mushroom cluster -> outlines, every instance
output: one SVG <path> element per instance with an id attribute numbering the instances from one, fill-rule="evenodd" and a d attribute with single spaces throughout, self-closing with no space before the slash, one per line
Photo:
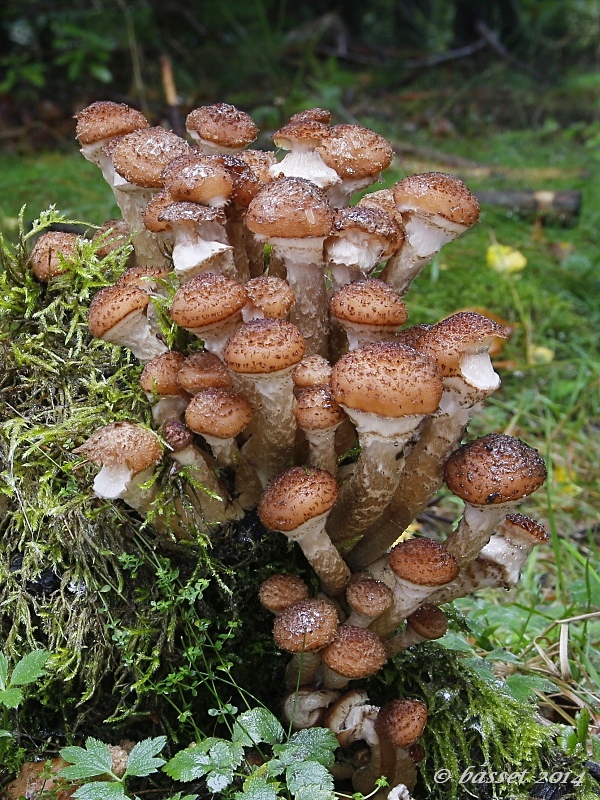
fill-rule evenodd
<path id="1" fill-rule="evenodd" d="M 306 557 L 306 578 L 276 573 L 260 587 L 260 601 L 274 616 L 275 644 L 290 654 L 283 714 L 294 728 L 328 725 L 349 754 L 347 763 L 356 791 L 372 793 L 381 774 L 394 786 L 413 788 L 427 708 L 417 698 L 399 698 L 380 708 L 371 704 L 362 684 L 400 650 L 444 635 L 447 621 L 439 605 L 485 586 L 513 586 L 531 549 L 548 538 L 539 523 L 515 513 L 515 505 L 542 485 L 546 468 L 538 452 L 516 438 L 496 432 L 464 444 L 468 424 L 500 382 L 489 357 L 490 344 L 508 331 L 479 313 L 460 311 L 433 325 L 405 326 L 407 313 L 403 298 L 413 280 L 443 245 L 478 221 L 478 202 L 457 177 L 435 172 L 409 176 L 391 188 L 368 193 L 352 205 L 352 196 L 376 182 L 393 159 L 392 147 L 380 135 L 359 125 L 332 124 L 329 112 L 314 108 L 294 116 L 272 139 L 285 156 L 249 148 L 258 132 L 249 115 L 223 102 L 193 110 L 187 118 L 189 140 L 149 124 L 140 113 L 119 103 L 95 102 L 77 115 L 77 134 L 84 156 L 99 166 L 114 193 L 125 222 L 113 221 L 115 247 L 128 235 L 134 246 L 134 260 L 116 284 L 98 292 L 89 309 L 91 335 L 129 349 L 144 366 L 141 386 L 153 408 L 154 432 L 134 421 L 114 422 L 95 432 L 76 451 L 102 468 L 93 488 L 100 497 L 126 501 L 163 533 L 179 537 L 214 531 L 255 508 L 267 532 L 282 532 Z M 465 504 L 463 517 L 447 541 L 402 536 L 411 522 L 430 503 L 444 482 Z M 153 470 L 161 459 L 170 459 L 190 484 L 189 501 L 165 521 L 154 508 Z M 74 245 L 49 234 L 32 255 L 38 280 L 49 280 L 64 269 Z M 156 309 L 166 309 L 186 348 L 170 349 Z M 352 761 L 356 742 L 363 742 L 369 758 Z M 135 441 L 148 443 L 148 457 L 131 454 Z"/>

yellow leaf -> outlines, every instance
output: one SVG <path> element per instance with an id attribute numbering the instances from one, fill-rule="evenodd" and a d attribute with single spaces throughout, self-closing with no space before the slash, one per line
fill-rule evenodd
<path id="1" fill-rule="evenodd" d="M 486 260 L 487 266 L 497 272 L 507 274 L 518 272 L 524 269 L 527 264 L 527 258 L 519 251 L 514 249 L 507 245 L 493 244 L 488 247 L 486 255 Z"/>

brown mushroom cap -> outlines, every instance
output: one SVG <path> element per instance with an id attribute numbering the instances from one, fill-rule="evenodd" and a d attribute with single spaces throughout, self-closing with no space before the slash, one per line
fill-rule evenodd
<path id="1" fill-rule="evenodd" d="M 204 204 L 208 204 L 215 198 L 229 198 L 233 188 L 233 179 L 227 169 L 219 162 L 195 152 L 189 152 L 172 159 L 162 171 L 161 176 L 162 183 L 175 200 Z"/>
<path id="2" fill-rule="evenodd" d="M 92 237 L 92 242 L 102 241 L 101 245 L 97 248 L 96 253 L 99 258 L 104 258 L 109 255 L 114 251 L 122 247 L 128 243 L 130 239 L 130 233 L 124 220 L 120 219 L 109 219 L 98 228 Z"/>
<path id="3" fill-rule="evenodd" d="M 294 124 L 309 121 L 313 121 L 328 125 L 331 121 L 332 115 L 330 111 L 319 107 L 314 107 L 298 112 L 290 117 L 287 124 Z"/>
<path id="4" fill-rule="evenodd" d="M 233 382 L 230 374 L 223 362 L 216 355 L 206 352 L 195 352 L 186 357 L 179 370 L 177 377 L 177 381 L 184 390 L 192 394 L 211 388 L 222 388 L 227 389 L 232 388 Z"/>
<path id="5" fill-rule="evenodd" d="M 82 454 L 92 463 L 110 467 L 125 463 L 134 475 L 159 462 L 163 454 L 163 450 L 155 433 L 139 424 L 126 421 L 120 421 L 111 423 L 97 430 L 78 448 L 73 452 Z"/>
<path id="6" fill-rule="evenodd" d="M 341 423 L 347 416 L 341 407 L 336 403 L 332 393 L 328 386 L 316 385 L 304 388 L 298 394 L 294 412 L 299 427 L 306 431 L 326 430 Z"/>
<path id="7" fill-rule="evenodd" d="M 329 306 L 331 314 L 342 323 L 347 322 L 357 325 L 367 325 L 394 328 L 401 326 L 406 321 L 408 314 L 405 304 L 398 293 L 389 284 L 377 279 L 370 279 L 363 281 L 357 281 L 344 285 L 331 296 Z"/>
<path id="8" fill-rule="evenodd" d="M 467 503 L 478 506 L 484 506 L 515 501 L 525 497 L 539 488 L 544 483 L 546 476 L 546 467 L 543 459 L 537 451 L 516 438 L 508 435 L 492 433 L 478 439 L 455 450 L 445 464 L 445 479 L 449 489 Z"/>
<path id="9" fill-rule="evenodd" d="M 226 219 L 223 209 L 203 205 L 197 202 L 177 201 L 168 204 L 158 213 L 158 223 L 165 225 L 167 229 L 172 229 L 179 223 L 187 221 L 199 225 L 205 222 L 216 222 L 220 224 L 225 224 Z"/>
<path id="10" fill-rule="evenodd" d="M 199 329 L 226 320 L 241 310 L 247 301 L 247 295 L 243 286 L 234 280 L 222 275 L 208 272 L 197 275 L 191 279 L 178 289 L 174 296 L 170 314 L 175 323 L 187 329 Z"/>
<path id="11" fill-rule="evenodd" d="M 159 127 L 153 127 L 138 130 L 124 136 L 117 141 L 112 152 L 112 159 L 115 170 L 130 183 L 144 188 L 159 188 L 163 187 L 162 171 L 171 160 L 190 151 L 190 145 L 184 140 L 172 132 Z"/>
<path id="12" fill-rule="evenodd" d="M 286 318 L 295 300 L 295 294 L 286 281 L 276 276 L 258 276 L 251 279 L 244 284 L 249 298 L 253 305 L 262 311 L 265 318 Z"/>
<path id="13" fill-rule="evenodd" d="M 375 723 L 375 727 L 378 734 L 399 748 L 405 748 L 417 741 L 422 734 L 427 722 L 428 710 L 426 705 L 419 700 L 404 698 L 398 698 L 387 703 L 381 707 Z"/>
<path id="14" fill-rule="evenodd" d="M 262 187 L 264 183 L 245 160 L 240 157 L 229 154 L 220 153 L 216 153 L 205 156 L 210 160 L 226 169 L 232 179 L 233 185 L 230 196 L 232 201 L 237 205 L 243 208 L 247 208 L 250 202 Z"/>
<path id="15" fill-rule="evenodd" d="M 229 340 L 225 349 L 224 358 L 226 365 L 234 372 L 246 374 L 265 374 L 283 370 L 300 362 L 305 353 L 306 343 L 301 331 L 291 323 L 276 319 L 257 319 L 244 324 Z"/>
<path id="16" fill-rule="evenodd" d="M 304 356 L 293 372 L 293 381 L 296 388 L 300 389 L 318 385 L 324 385 L 329 386 L 329 382 L 331 373 L 331 366 L 327 359 L 318 354 L 312 354 Z"/>
<path id="17" fill-rule="evenodd" d="M 395 417 L 433 413 L 439 404 L 443 389 L 440 372 L 433 362 L 409 347 L 392 342 L 379 342 L 348 353 L 338 360 L 332 369 L 331 384 L 336 401 L 345 407 L 362 411 L 368 411 L 387 417 Z"/>
<path id="18" fill-rule="evenodd" d="M 352 581 L 346 590 L 346 599 L 352 611 L 362 616 L 375 618 L 381 615 L 391 606 L 393 599 L 393 592 L 384 582 L 367 576 L 361 576 Z"/>
<path id="19" fill-rule="evenodd" d="M 306 598 L 286 608 L 276 619 L 273 628 L 274 639 L 277 647 L 292 653 L 310 652 L 321 648 L 331 642 L 335 634 L 338 624 L 338 616 L 333 604 L 327 600 Z"/>
<path id="20" fill-rule="evenodd" d="M 434 605 L 429 603 L 425 603 L 407 618 L 407 625 L 420 636 L 424 639 L 433 640 L 441 638 L 447 631 L 447 617 L 441 609 Z"/>
<path id="21" fill-rule="evenodd" d="M 320 653 L 323 663 L 330 669 L 348 679 L 358 679 L 365 678 L 376 673 L 387 661 L 386 651 L 379 637 L 373 632 L 361 627 L 350 625 L 342 625 L 337 630 L 333 641 L 325 647 Z"/>
<path id="22" fill-rule="evenodd" d="M 145 227 L 150 231 L 154 233 L 163 233 L 171 229 L 168 222 L 161 217 L 166 208 L 174 203 L 174 199 L 167 189 L 163 188 L 152 197 L 147 204 L 143 212 L 142 216 Z"/>
<path id="23" fill-rule="evenodd" d="M 299 145 L 306 145 L 310 147 L 315 147 L 321 143 L 329 130 L 328 126 L 311 117 L 310 119 L 304 116 L 286 124 L 280 129 L 273 134 L 273 141 L 276 147 L 286 150 L 290 150 Z"/>
<path id="24" fill-rule="evenodd" d="M 508 338 L 508 332 L 505 327 L 474 311 L 458 312 L 423 330 L 415 341 L 415 348 L 435 361 L 441 369 L 444 376 L 450 376 L 458 374 L 460 370 L 460 358 L 468 352 L 486 351 L 494 337 Z"/>
<path id="25" fill-rule="evenodd" d="M 57 231 L 47 231 L 38 238 L 30 254 L 29 261 L 32 270 L 38 281 L 47 282 L 52 278 L 65 272 L 65 263 L 76 257 L 77 253 L 77 243 L 81 240 L 77 234 Z"/>
<path id="26" fill-rule="evenodd" d="M 394 154 L 391 146 L 385 138 L 376 132 L 360 125 L 343 123 L 332 126 L 326 130 L 326 135 L 317 150 L 326 164 L 333 169 L 344 179 L 361 179 L 370 177 L 374 179 L 391 164 Z"/>
<path id="27" fill-rule="evenodd" d="M 409 175 L 394 186 L 394 200 L 398 207 L 403 211 L 415 210 L 440 215 L 452 222 L 469 227 L 475 224 L 479 217 L 479 205 L 477 200 L 461 180 L 453 175 L 437 172 Z"/>
<path id="28" fill-rule="evenodd" d="M 154 393 L 160 396 L 178 396 L 185 394 L 177 380 L 178 373 L 185 360 L 184 354 L 176 351 L 169 351 L 147 362 L 140 377 L 140 386 L 143 391 L 150 394 Z"/>
<path id="29" fill-rule="evenodd" d="M 236 154 L 236 157 L 246 163 L 259 180 L 263 183 L 270 183 L 273 179 L 269 171 L 277 161 L 275 155 L 272 151 L 268 151 L 251 149 L 246 149 Z"/>
<path id="30" fill-rule="evenodd" d="M 358 205 L 347 208 L 336 209 L 332 224 L 332 234 L 350 234 L 356 232 L 375 239 L 382 246 L 381 259 L 387 258 L 399 249 L 404 240 L 404 232 L 396 216 L 392 216 L 389 212 L 375 206 Z"/>
<path id="31" fill-rule="evenodd" d="M 157 284 L 162 280 L 166 280 L 172 271 L 166 267 L 157 267 L 149 266 L 135 265 L 125 270 L 119 277 L 114 286 L 124 286 L 132 285 L 143 290 L 150 295 L 155 289 Z"/>
<path id="32" fill-rule="evenodd" d="M 262 523 L 266 528 L 283 532 L 293 531 L 304 523 L 329 511 L 337 500 L 339 490 L 337 480 L 327 471 L 313 467 L 291 467 L 270 481 L 263 493 L 258 508 L 258 514 Z"/>
<path id="33" fill-rule="evenodd" d="M 106 287 L 97 292 L 90 304 L 88 312 L 88 325 L 93 336 L 100 339 L 117 324 L 131 313 L 145 309 L 150 301 L 148 294 L 142 289 L 133 284 L 122 283 Z"/>
<path id="34" fill-rule="evenodd" d="M 457 577 L 459 570 L 459 566 L 453 555 L 441 544 L 426 537 L 404 540 L 395 545 L 388 554 L 388 561 L 389 565 L 397 577 L 417 585 L 434 587 L 444 585 Z"/>
<path id="35" fill-rule="evenodd" d="M 358 208 L 362 207 L 369 208 L 375 208 L 384 211 L 392 217 L 398 224 L 402 225 L 402 218 L 400 210 L 395 202 L 393 189 L 389 188 L 370 192 L 361 197 L 356 206 Z"/>
<path id="36" fill-rule="evenodd" d="M 233 105 L 225 103 L 218 103 L 200 107 L 190 112 L 186 119 L 186 129 L 191 133 L 196 133 L 199 138 L 223 147 L 235 149 L 244 147 L 256 139 L 258 132 L 258 128 L 250 116 Z"/>
<path id="37" fill-rule="evenodd" d="M 275 614 L 279 614 L 292 605 L 300 601 L 307 599 L 309 594 L 309 589 L 307 585 L 302 579 L 297 576 L 285 573 L 277 573 L 264 580 L 259 589 L 259 603 L 269 611 Z"/>
<path id="38" fill-rule="evenodd" d="M 185 420 L 189 428 L 196 433 L 212 436 L 222 439 L 228 439 L 237 436 L 249 423 L 252 417 L 252 407 L 245 397 L 229 389 L 215 388 L 209 388 L 195 394 L 185 411 Z"/>
<path id="39" fill-rule="evenodd" d="M 141 112 L 125 104 L 108 101 L 96 101 L 76 114 L 76 137 L 82 145 L 93 144 L 103 139 L 112 138 L 125 135 L 140 129 L 149 128 L 149 123 Z"/>
<path id="40" fill-rule="evenodd" d="M 290 177 L 278 179 L 264 186 L 249 205 L 246 217 L 246 224 L 253 233 L 269 238 L 298 238 L 327 236 L 330 231 L 334 213 L 323 190 L 306 179 Z"/>
<path id="41" fill-rule="evenodd" d="M 529 517 L 519 513 L 507 515 L 497 528 L 497 532 L 508 538 L 515 537 L 524 540 L 533 546 L 545 543 L 549 540 L 549 534 L 539 522 Z"/>
<path id="42" fill-rule="evenodd" d="M 161 427 L 161 431 L 162 437 L 166 445 L 174 452 L 178 452 L 192 445 L 194 441 L 194 437 L 193 433 L 184 423 L 177 419 L 170 419 L 165 421 Z"/>

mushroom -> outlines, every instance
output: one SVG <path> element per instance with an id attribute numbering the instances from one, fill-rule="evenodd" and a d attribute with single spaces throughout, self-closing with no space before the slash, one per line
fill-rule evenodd
<path id="1" fill-rule="evenodd" d="M 373 578 L 368 575 L 356 575 L 351 581 L 346 591 L 346 600 L 350 609 L 350 614 L 343 624 L 363 627 L 367 627 L 382 614 L 390 608 L 393 602 L 393 592 L 384 582 Z"/>
<path id="2" fill-rule="evenodd" d="M 341 326 L 345 332 L 348 340 L 348 349 L 352 351 L 375 342 L 393 339 L 398 328 L 406 321 L 408 314 L 405 304 L 397 293 L 385 282 L 375 279 L 369 279 L 344 285 L 333 294 L 329 302 L 331 318 Z"/>
<path id="3" fill-rule="evenodd" d="M 330 230 L 333 217 L 333 212 L 323 191 L 309 181 L 301 178 L 280 178 L 264 187 L 250 203 L 246 216 L 246 224 L 255 235 L 270 244 L 275 254 L 282 259 L 285 266 L 287 281 L 295 296 L 295 302 L 290 313 L 290 321 L 299 327 L 307 341 L 307 352 L 327 356 L 327 300 L 325 280 L 325 266 L 323 258 L 323 243 Z"/>
<path id="4" fill-rule="evenodd" d="M 327 529 L 332 539 L 338 546 L 355 538 L 366 530 L 385 508 L 399 481 L 405 448 L 416 436 L 417 428 L 425 416 L 434 412 L 438 405 L 442 394 L 442 384 L 438 369 L 434 363 L 411 348 L 391 342 L 379 342 L 353 351 L 342 357 L 332 368 L 331 383 L 334 398 L 348 415 L 357 428 L 361 451 L 355 470 L 342 485 L 339 500 L 329 519 Z"/>
<path id="5" fill-rule="evenodd" d="M 403 650 L 426 641 L 436 640 L 444 636 L 447 631 L 447 619 L 445 613 L 430 601 L 436 596 L 435 594 L 429 598 L 430 602 L 424 604 L 407 617 L 407 624 L 405 629 L 397 634 L 385 640 L 384 644 L 388 658 Z M 452 582 L 441 590 L 442 594 L 455 582 Z"/>
<path id="6" fill-rule="evenodd" d="M 287 282 L 277 276 L 265 276 L 253 277 L 244 284 L 249 300 L 242 312 L 244 322 L 263 318 L 286 319 L 295 300 L 295 296 Z"/>
<path id="7" fill-rule="evenodd" d="M 75 115 L 77 121 L 75 134 L 81 146 L 81 152 L 84 158 L 104 170 L 105 165 L 102 152 L 102 148 L 111 140 L 150 126 L 144 115 L 139 111 L 125 104 L 108 101 L 96 101 L 83 109 Z"/>
<path id="8" fill-rule="evenodd" d="M 318 689 L 311 687 L 300 687 L 287 693 L 282 702 L 282 715 L 284 722 L 290 726 L 292 730 L 301 730 L 321 726 L 327 710 L 339 697 L 339 692 L 334 690 Z"/>
<path id="9" fill-rule="evenodd" d="M 250 390 L 241 389 L 252 405 L 255 418 L 251 439 L 242 447 L 242 452 L 255 469 L 263 486 L 289 464 L 295 443 L 296 424 L 293 412 L 293 394 L 292 371 L 305 354 L 305 341 L 300 331 L 292 324 L 283 320 L 271 319 L 258 319 L 244 324 L 229 340 L 224 352 L 224 359 L 227 366 L 234 374 L 239 385 Z"/>
<path id="10" fill-rule="evenodd" d="M 294 410 L 295 417 L 299 427 L 303 432 L 309 444 L 308 464 L 326 470 L 334 476 L 337 472 L 337 455 L 335 445 L 335 433 L 347 417 L 344 411 L 335 401 L 332 393 L 328 386 L 320 385 L 305 387 L 298 393 Z"/>
<path id="11" fill-rule="evenodd" d="M 219 466 L 236 468 L 241 456 L 235 439 L 248 425 L 252 417 L 252 407 L 245 397 L 227 388 L 208 388 L 194 395 L 185 411 L 185 421 L 189 428 L 203 437 L 209 446 Z"/>
<path id="12" fill-rule="evenodd" d="M 324 357 L 317 354 L 313 354 L 304 356 L 293 372 L 293 383 L 297 390 L 319 385 L 325 386 L 329 386 L 331 371 L 331 366 L 328 360 Z"/>
<path id="13" fill-rule="evenodd" d="M 308 467 L 292 467 L 270 481 L 261 498 L 258 508 L 258 515 L 263 525 L 268 529 L 282 532 L 292 541 L 297 542 L 308 561 L 321 581 L 326 594 L 335 595 L 343 591 L 350 577 L 350 573 L 345 563 L 325 532 L 325 525 L 328 513 L 337 499 L 338 488 L 336 479 L 324 470 Z"/>
<path id="14" fill-rule="evenodd" d="M 260 604 L 269 611 L 276 615 L 280 614 L 287 608 L 295 603 L 308 598 L 309 594 L 309 589 L 306 583 L 300 577 L 287 573 L 275 573 L 261 583 L 258 596 Z"/>
<path id="15" fill-rule="evenodd" d="M 282 177 L 291 177 L 307 179 L 320 188 L 325 189 L 340 182 L 340 178 L 335 170 L 326 164 L 317 149 L 328 133 L 328 126 L 314 119 L 297 119 L 287 124 L 273 135 L 273 140 L 277 148 L 289 151 L 280 163 L 275 163 L 270 170 L 270 174 L 274 179 Z"/>
<path id="16" fill-rule="evenodd" d="M 286 671 L 286 685 L 290 688 L 313 684 L 320 661 L 319 650 L 333 640 L 339 622 L 337 612 L 332 604 L 326 600 L 318 598 L 308 598 L 291 605 L 276 617 L 273 628 L 274 641 L 277 647 L 293 654 Z"/>
<path id="17" fill-rule="evenodd" d="M 406 177 L 393 188 L 394 200 L 404 220 L 405 236 L 404 247 L 389 260 L 381 275 L 382 279 L 388 282 L 401 294 L 405 294 L 412 281 L 443 245 L 458 236 L 476 223 L 479 217 L 479 205 L 476 199 L 459 178 L 443 173 L 431 172 Z"/>
<path id="18" fill-rule="evenodd" d="M 447 486 L 452 492 L 465 501 L 464 513 L 459 525 L 444 543 L 448 551 L 452 553 L 462 567 L 477 557 L 482 548 L 489 540 L 494 529 L 519 502 L 542 486 L 546 477 L 546 467 L 543 459 L 537 451 L 515 437 L 492 433 L 477 439 L 456 449 L 446 462 L 444 473 Z"/>
<path id="19" fill-rule="evenodd" d="M 93 298 L 88 309 L 88 325 L 93 337 L 126 347 L 142 362 L 150 361 L 168 351 L 167 345 L 156 336 L 151 327 L 148 317 L 150 298 L 146 291 L 132 284 L 120 283 L 101 289 Z"/>
<path id="20" fill-rule="evenodd" d="M 323 687 L 327 689 L 340 689 L 346 687 L 349 681 L 367 678 L 373 675 L 381 669 L 387 660 L 385 649 L 379 637 L 373 632 L 363 627 L 345 624 L 338 627 L 334 639 L 320 651 L 321 661 L 320 674 Z"/>
<path id="21" fill-rule="evenodd" d="M 174 351 L 169 351 L 147 362 L 140 377 L 140 386 L 152 405 L 152 413 L 153 419 L 159 426 L 169 419 L 178 419 L 183 415 L 190 400 L 190 395 L 183 390 L 177 379 L 178 373 L 185 360 L 184 354 Z"/>
<path id="22" fill-rule="evenodd" d="M 59 231 L 47 231 L 38 237 L 29 257 L 29 264 L 35 277 L 41 282 L 46 283 L 53 278 L 64 273 L 78 256 L 78 247 L 81 242 L 80 238 L 77 234 Z"/>
<path id="23" fill-rule="evenodd" d="M 195 394 L 200 391 L 211 388 L 221 388 L 228 389 L 233 388 L 233 381 L 230 373 L 221 359 L 213 353 L 202 351 L 197 351 L 188 354 L 182 363 L 177 375 L 177 380 L 183 390 L 190 394 Z"/>
<path id="24" fill-rule="evenodd" d="M 395 545 L 388 555 L 388 563 L 394 574 L 394 598 L 392 607 L 371 624 L 370 629 L 383 638 L 389 635 L 439 588 L 449 583 L 457 577 L 459 569 L 456 559 L 443 545 L 431 539 L 425 537 L 405 540 Z"/>
<path id="25" fill-rule="evenodd" d="M 186 117 L 186 129 L 189 134 L 198 144 L 199 149 L 204 153 L 220 153 L 235 154 L 255 140 L 258 133 L 258 128 L 250 116 L 233 105 L 225 103 L 217 103 L 193 109 Z"/>

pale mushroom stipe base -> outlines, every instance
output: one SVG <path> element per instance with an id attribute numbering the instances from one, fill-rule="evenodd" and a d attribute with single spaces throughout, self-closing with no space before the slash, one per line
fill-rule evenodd
<path id="1" fill-rule="evenodd" d="M 487 355 L 492 336 L 506 337 L 506 330 L 480 315 L 458 315 L 438 325 L 407 327 L 403 296 L 420 271 L 445 244 L 478 222 L 478 201 L 457 177 L 436 173 L 411 176 L 390 189 L 367 193 L 357 205 L 355 193 L 373 184 L 392 161 L 392 148 L 379 134 L 355 124 L 332 125 L 329 112 L 313 108 L 291 118 L 274 136 L 275 145 L 288 155 L 247 150 L 259 131 L 247 113 L 219 102 L 190 112 L 187 140 L 150 126 L 138 113 L 117 104 L 94 104 L 78 115 L 77 134 L 84 154 L 116 180 L 115 195 L 137 199 L 128 219 L 137 268 L 166 268 L 174 291 L 160 302 L 169 304 L 170 323 L 180 335 L 157 334 L 149 323 L 160 280 L 103 289 L 91 303 L 91 335 L 128 347 L 145 366 L 142 385 L 155 409 L 155 432 L 143 429 L 158 444 L 151 465 L 163 458 L 207 484 L 208 493 L 195 504 L 198 530 L 210 534 L 256 508 L 266 532 L 304 553 L 302 576 L 275 572 L 260 588 L 260 603 L 273 614 L 276 646 L 293 655 L 288 662 L 283 719 L 294 728 L 329 725 L 344 748 L 361 740 L 370 750 L 370 761 L 349 773 L 357 791 L 371 792 L 383 773 L 396 797 L 416 783 L 415 745 L 427 721 L 427 709 L 418 698 L 398 698 L 380 709 L 371 704 L 363 684 L 401 650 L 444 635 L 447 619 L 437 605 L 481 585 L 514 585 L 528 553 L 546 538 L 535 522 L 504 521 L 513 504 L 540 486 L 546 473 L 538 453 L 510 437 L 493 434 L 464 450 L 468 422 L 500 382 Z M 466 500 L 465 518 L 446 543 L 422 536 L 394 545 L 394 540 L 434 496 L 445 476 L 450 488 Z M 49 242 L 41 267 L 31 266 L 41 281 L 61 273 L 70 250 Z M 474 468 L 461 466 L 472 451 L 492 451 L 492 463 Z M 76 452 L 102 464 L 93 447 L 101 434 L 93 432 Z M 127 475 L 118 474 L 119 487 L 101 495 L 127 501 Z M 142 517 L 152 512 L 152 491 L 135 505 Z M 498 458 L 509 453 L 502 463 L 502 488 L 496 487 Z M 487 520 L 474 533 L 473 515 Z M 171 351 L 166 341 L 188 342 Z M 90 133 L 88 123 L 97 119 L 99 131 Z M 476 471 L 482 487 L 469 485 Z M 156 368 L 169 364 L 168 377 Z M 424 488 L 413 487 L 416 474 Z M 129 461 L 120 471 L 133 472 Z"/>

